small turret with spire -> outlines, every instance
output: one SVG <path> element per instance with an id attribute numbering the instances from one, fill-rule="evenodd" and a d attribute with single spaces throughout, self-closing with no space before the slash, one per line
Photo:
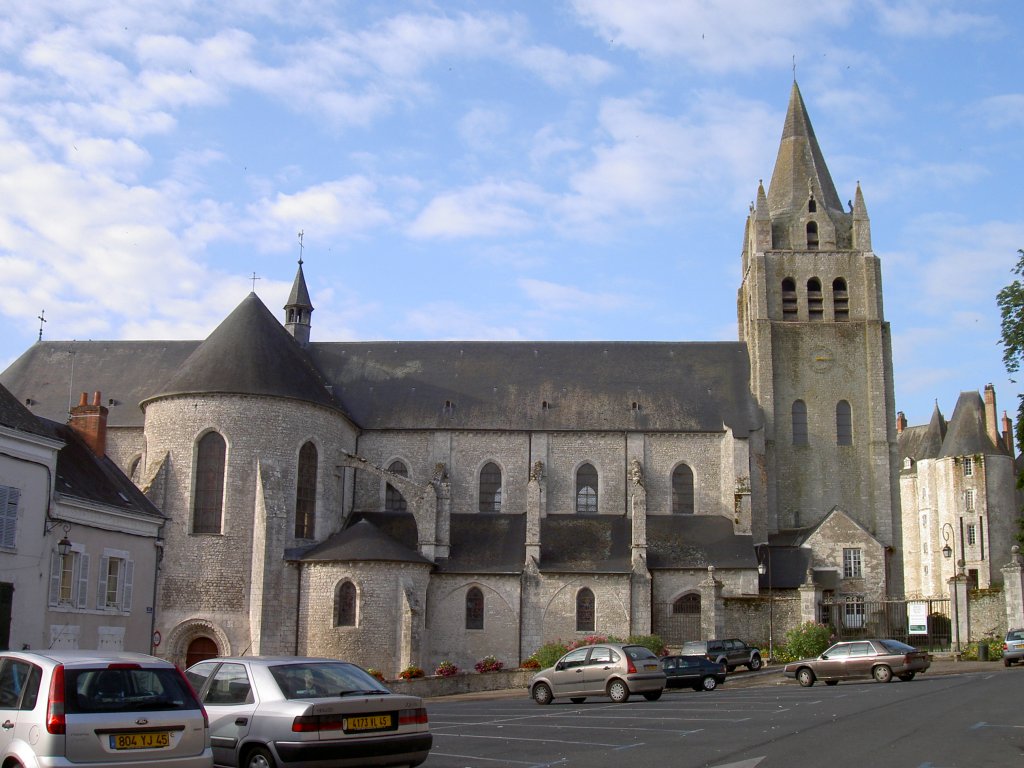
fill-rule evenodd
<path id="1" fill-rule="evenodd" d="M 287 302 L 284 306 L 286 315 L 285 327 L 292 336 L 304 347 L 308 345 L 310 339 L 311 319 L 311 314 L 314 308 L 311 303 L 302 267 L 303 234 L 301 230 L 298 234 L 300 249 L 297 272 Z"/>

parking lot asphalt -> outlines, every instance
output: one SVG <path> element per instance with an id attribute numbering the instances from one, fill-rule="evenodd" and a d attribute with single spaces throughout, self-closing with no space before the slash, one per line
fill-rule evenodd
<path id="1" fill-rule="evenodd" d="M 784 664 L 779 663 L 765 665 L 762 669 L 756 672 L 740 669 L 730 673 L 724 686 L 731 688 L 767 687 L 779 685 L 799 685 L 794 679 L 785 678 L 782 673 Z M 976 672 L 1010 671 L 999 660 L 986 662 L 958 660 L 951 655 L 938 655 L 933 658 L 930 668 L 924 674 L 931 676 L 949 675 Z M 434 698 L 426 701 L 486 700 L 491 699 L 524 697 L 528 695 L 525 688 L 508 689 L 466 693 Z"/>

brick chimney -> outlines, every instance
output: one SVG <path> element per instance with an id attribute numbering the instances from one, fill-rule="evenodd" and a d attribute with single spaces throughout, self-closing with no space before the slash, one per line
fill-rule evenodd
<path id="1" fill-rule="evenodd" d="M 990 383 L 984 387 L 985 424 L 988 435 L 995 445 L 999 445 L 1002 439 L 998 430 L 998 416 L 996 408 L 996 402 L 994 386 Z"/>
<path id="2" fill-rule="evenodd" d="M 79 405 L 72 407 L 68 424 L 84 441 L 97 457 L 101 457 L 105 455 L 108 409 L 100 404 L 101 400 L 101 392 L 95 391 L 93 397 L 93 404 L 87 404 L 87 393 L 82 392 Z"/>
<path id="3" fill-rule="evenodd" d="M 896 425 L 897 433 L 900 434 L 907 428 L 907 420 L 903 411 L 898 411 L 896 415 Z"/>
<path id="4" fill-rule="evenodd" d="M 1002 439 L 1005 447 L 1012 457 L 1015 455 L 1014 446 L 1014 438 L 1011 421 L 1008 417 L 1006 411 L 1004 411 L 1002 419 Z"/>

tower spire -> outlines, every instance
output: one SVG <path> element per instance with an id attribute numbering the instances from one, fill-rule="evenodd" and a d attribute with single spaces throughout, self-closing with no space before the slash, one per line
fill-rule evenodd
<path id="1" fill-rule="evenodd" d="M 285 327 L 292 336 L 303 346 L 307 346 L 310 338 L 312 306 L 303 271 L 303 244 L 304 231 L 300 230 L 298 234 L 299 244 L 299 255 L 297 272 L 287 302 L 284 306 L 286 317 Z"/>

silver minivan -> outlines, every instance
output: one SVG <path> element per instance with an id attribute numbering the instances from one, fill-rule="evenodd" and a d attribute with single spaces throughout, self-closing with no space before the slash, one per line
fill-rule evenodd
<path id="1" fill-rule="evenodd" d="M 649 702 L 660 698 L 666 683 L 666 676 L 658 657 L 646 647 L 638 645 L 603 643 L 579 647 L 563 655 L 554 666 L 538 672 L 531 680 L 529 688 L 531 697 L 539 704 L 549 704 L 554 698 L 567 697 L 574 703 L 583 703 L 588 696 L 606 696 L 616 703 L 626 702 L 633 693 L 641 694 Z"/>
<path id="2" fill-rule="evenodd" d="M 53 650 L 49 651 L 0 651 L 0 764 L 36 768 L 82 764 L 94 768 L 125 768 L 129 766 L 157 766 L 161 768 L 209 768 L 213 763 L 207 715 L 182 673 L 169 662 L 139 653 Z"/>

